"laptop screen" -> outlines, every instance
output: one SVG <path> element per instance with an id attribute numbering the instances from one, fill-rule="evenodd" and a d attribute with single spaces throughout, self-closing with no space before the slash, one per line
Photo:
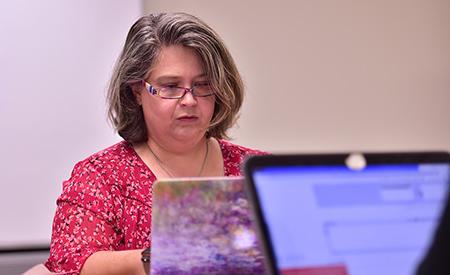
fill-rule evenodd
<path id="1" fill-rule="evenodd" d="M 419 164 L 368 164 L 363 170 L 351 170 L 345 165 L 330 165 L 284 166 L 276 165 L 257 168 L 252 173 L 254 187 L 258 197 L 259 205 L 271 243 L 273 256 L 280 273 L 289 274 L 310 275 L 314 274 L 389 275 L 413 274 L 428 247 L 437 224 L 446 194 L 449 181 L 449 163 Z"/>

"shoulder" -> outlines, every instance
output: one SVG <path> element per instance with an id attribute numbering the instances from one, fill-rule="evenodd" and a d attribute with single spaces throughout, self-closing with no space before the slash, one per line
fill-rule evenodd
<path id="1" fill-rule="evenodd" d="M 120 164 L 132 161 L 135 157 L 135 154 L 131 144 L 126 141 L 121 141 L 109 147 L 95 153 L 86 158 L 75 165 L 74 172 L 80 170 L 94 170 L 96 171 L 103 170 L 113 167 L 120 167 Z"/>
<path id="2" fill-rule="evenodd" d="M 121 185 L 121 176 L 130 170 L 140 165 L 139 159 L 136 154 L 131 144 L 125 141 L 121 141 L 111 146 L 93 154 L 76 164 L 73 169 L 69 179 L 63 182 L 63 191 L 74 190 L 78 191 L 81 189 L 97 189 L 103 186 Z"/>
<path id="3" fill-rule="evenodd" d="M 264 155 L 269 153 L 257 149 L 253 149 L 239 145 L 233 143 L 227 140 L 222 139 L 218 139 L 223 155 L 237 155 L 241 156 L 260 155 Z"/>
<path id="4" fill-rule="evenodd" d="M 226 140 L 220 139 L 218 141 L 221 148 L 223 158 L 224 166 L 224 172 L 225 176 L 242 176 L 242 171 L 241 167 L 245 159 L 253 155 L 264 155 L 269 153 L 260 150 L 248 148 L 240 145 L 234 144 Z"/>
<path id="5" fill-rule="evenodd" d="M 118 161 L 123 159 L 128 158 L 134 155 L 134 151 L 131 144 L 123 140 L 113 145 L 95 153 L 88 157 L 81 162 L 94 163 L 98 163 L 110 161 Z"/>
<path id="6" fill-rule="evenodd" d="M 81 205 L 103 209 L 110 208 L 119 203 L 124 197 L 129 197 L 131 193 L 139 187 L 143 190 L 150 190 L 149 185 L 153 182 L 151 174 L 135 152 L 131 144 L 125 141 L 121 141 L 86 158 L 75 165 L 68 180 L 63 181 L 62 192 L 58 199 L 58 203 L 68 202 L 74 204 Z M 148 196 L 147 192 L 136 192 L 140 194 L 139 199 Z"/>

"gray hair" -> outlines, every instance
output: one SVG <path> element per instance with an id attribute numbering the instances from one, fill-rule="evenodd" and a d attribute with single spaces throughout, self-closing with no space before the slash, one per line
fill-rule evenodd
<path id="1" fill-rule="evenodd" d="M 147 141 L 148 135 L 142 109 L 132 92 L 129 83 L 135 81 L 146 79 L 161 50 L 165 46 L 180 45 L 194 49 L 199 55 L 202 60 L 207 75 L 216 97 L 214 112 L 207 132 L 208 136 L 219 138 L 227 138 L 226 132 L 236 121 L 242 104 L 244 91 L 243 82 L 232 57 L 218 34 L 205 23 L 196 17 L 185 13 L 158 13 L 142 17 L 135 22 L 128 33 L 124 47 L 115 66 L 108 91 L 107 99 L 108 109 L 108 116 L 119 135 L 131 143 Z"/>

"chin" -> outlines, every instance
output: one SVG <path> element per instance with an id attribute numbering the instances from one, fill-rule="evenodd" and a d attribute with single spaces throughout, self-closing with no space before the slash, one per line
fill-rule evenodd
<path id="1" fill-rule="evenodd" d="M 191 130 L 187 131 L 180 131 L 174 134 L 175 139 L 185 141 L 195 141 L 200 139 L 204 137 L 206 133 L 206 130 L 201 131 L 197 130 Z"/>

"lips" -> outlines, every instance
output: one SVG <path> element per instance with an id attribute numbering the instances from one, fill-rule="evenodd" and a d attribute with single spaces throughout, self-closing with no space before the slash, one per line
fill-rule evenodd
<path id="1" fill-rule="evenodd" d="M 197 116 L 193 115 L 181 115 L 183 116 L 179 116 L 177 119 L 177 120 L 186 121 L 190 121 L 197 120 L 198 118 Z"/>

